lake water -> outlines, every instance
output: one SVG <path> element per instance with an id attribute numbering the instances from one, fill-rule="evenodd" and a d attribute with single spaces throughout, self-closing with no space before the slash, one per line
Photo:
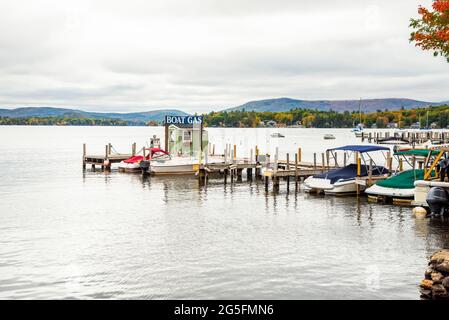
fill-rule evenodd
<path id="1" fill-rule="evenodd" d="M 124 299 L 215 299 L 343 299 L 419 299 L 418 286 L 427 264 L 426 258 L 435 250 L 449 247 L 449 222 L 438 219 L 415 220 L 410 208 L 368 203 L 365 198 L 317 196 L 287 190 L 282 183 L 278 194 L 266 192 L 262 182 L 241 182 L 224 186 L 221 179 L 211 179 L 206 187 L 200 187 L 195 178 L 149 177 L 120 173 L 114 170 L 110 173 L 81 171 L 82 143 L 87 142 L 88 153 L 104 153 L 104 144 L 111 142 L 117 151 L 129 152 L 133 141 L 141 148 L 152 134 L 162 135 L 163 128 L 137 127 L 0 127 L 0 298 L 29 299 L 69 298 Z M 287 135 L 285 139 L 274 139 L 269 136 L 275 129 L 209 129 L 210 141 L 215 144 L 217 152 L 227 143 L 236 144 L 240 156 L 250 155 L 248 150 L 257 144 L 262 152 L 272 152 L 277 146 L 281 154 L 302 148 L 304 160 L 313 160 L 313 152 L 320 153 L 328 147 L 358 142 L 348 130 L 288 129 L 277 130 Z M 337 140 L 323 140 L 323 134 L 333 132 Z"/>

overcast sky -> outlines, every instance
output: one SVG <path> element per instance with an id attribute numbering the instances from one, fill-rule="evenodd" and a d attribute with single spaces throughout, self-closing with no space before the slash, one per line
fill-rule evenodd
<path id="1" fill-rule="evenodd" d="M 216 110 L 239 105 L 251 100 L 280 97 L 304 99 L 344 99 L 402 97 L 431 101 L 449 100 L 449 64 L 442 58 L 434 58 L 430 52 L 422 52 L 409 43 L 409 18 L 416 16 L 418 4 L 430 5 L 431 0 L 175 0 L 128 0 L 124 1 L 0 0 L 0 106 L 10 108 L 21 106 L 44 106 L 73 107 L 95 111 L 139 111 L 167 108 L 179 108 L 189 112 Z"/>

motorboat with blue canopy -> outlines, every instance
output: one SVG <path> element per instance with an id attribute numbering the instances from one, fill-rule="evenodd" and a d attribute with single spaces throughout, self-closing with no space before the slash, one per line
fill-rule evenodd
<path id="1" fill-rule="evenodd" d="M 330 194 L 348 194 L 357 192 L 357 190 L 362 191 L 366 188 L 366 184 L 360 184 L 355 180 L 378 179 L 383 179 L 387 178 L 390 172 L 386 167 L 376 165 L 371 153 L 376 152 L 382 152 L 386 161 L 389 158 L 383 153 L 391 151 L 388 147 L 373 145 L 347 145 L 337 148 L 329 149 L 325 151 L 331 155 L 337 168 L 307 178 L 304 182 L 305 191 L 312 192 Z M 343 166 L 340 166 L 337 160 L 337 152 L 341 151 L 345 153 Z M 355 163 L 346 164 L 346 160 L 351 158 L 354 154 Z M 360 158 L 360 167 L 358 163 Z"/>

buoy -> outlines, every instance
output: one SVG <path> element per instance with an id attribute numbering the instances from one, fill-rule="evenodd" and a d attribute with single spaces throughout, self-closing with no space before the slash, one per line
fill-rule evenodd
<path id="1" fill-rule="evenodd" d="M 427 212 L 425 208 L 421 207 L 415 207 L 412 212 L 413 212 L 414 216 L 419 219 L 423 219 L 426 218 L 427 214 Z"/>

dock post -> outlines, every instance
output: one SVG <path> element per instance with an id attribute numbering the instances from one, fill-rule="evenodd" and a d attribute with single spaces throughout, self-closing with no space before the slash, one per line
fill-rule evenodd
<path id="1" fill-rule="evenodd" d="M 108 155 L 111 155 L 112 151 L 112 145 L 110 142 L 108 145 Z"/>
<path id="2" fill-rule="evenodd" d="M 253 177 L 252 168 L 247 168 L 247 180 L 252 180 Z"/>
<path id="3" fill-rule="evenodd" d="M 235 164 L 237 161 L 237 151 L 235 143 L 234 145 L 233 154 L 233 158 Z"/>
<path id="4" fill-rule="evenodd" d="M 389 150 L 387 153 L 387 168 L 390 172 L 392 169 L 392 160 L 391 155 Z"/>
<path id="5" fill-rule="evenodd" d="M 109 160 L 110 148 L 110 144 L 109 144 L 105 146 L 105 158 L 103 163 L 102 168 L 104 171 L 110 171 L 111 167 L 111 165 Z"/>
<path id="6" fill-rule="evenodd" d="M 317 169 L 317 157 L 316 153 L 313 154 L 314 158 L 314 162 L 313 164 L 314 168 L 314 171 L 318 170 Z"/>
<path id="7" fill-rule="evenodd" d="M 330 157 L 328 149 L 326 152 L 327 169 L 330 170 Z"/>
<path id="8" fill-rule="evenodd" d="M 237 174 L 237 181 L 242 181 L 242 173 L 243 169 L 235 169 Z"/>
<path id="9" fill-rule="evenodd" d="M 322 173 L 324 173 L 325 169 L 325 155 L 326 154 L 322 153 Z"/>
<path id="10" fill-rule="evenodd" d="M 278 159 L 279 161 L 278 147 L 276 147 L 275 156 L 275 158 L 274 169 L 276 173 L 278 170 Z"/>
<path id="11" fill-rule="evenodd" d="M 135 141 L 132 145 L 132 156 L 135 156 L 136 154 L 136 145 Z"/>
<path id="12" fill-rule="evenodd" d="M 82 166 L 83 170 L 87 169 L 86 168 L 86 143 L 84 143 L 83 146 L 83 151 Z"/>
<path id="13" fill-rule="evenodd" d="M 273 175 L 273 190 L 274 192 L 278 192 L 279 190 L 279 178 L 276 174 L 274 177 Z"/>
<path id="14" fill-rule="evenodd" d="M 290 174 L 290 166 L 289 153 L 286 154 L 287 160 L 287 172 L 288 170 L 287 179 L 287 193 L 289 190 Z"/>
<path id="15" fill-rule="evenodd" d="M 403 160 L 401 157 L 399 160 L 399 172 L 402 172 L 403 170 Z"/>
<path id="16" fill-rule="evenodd" d="M 278 163 L 279 157 L 278 148 L 277 146 L 275 152 L 274 167 L 272 179 L 273 181 L 273 191 L 277 191 L 279 186 L 279 177 L 277 176 L 278 168 Z"/>
<path id="17" fill-rule="evenodd" d="M 228 162 L 228 157 L 227 144 L 224 150 L 224 160 L 225 166 Z"/>
<path id="18" fill-rule="evenodd" d="M 361 175 L 361 160 L 358 154 L 358 152 L 356 152 L 357 166 L 357 179 L 359 179 Z M 358 183 L 356 184 L 357 196 L 360 194 L 360 185 Z"/>
<path id="19" fill-rule="evenodd" d="M 257 144 L 255 147 L 255 158 L 254 160 L 256 164 L 258 162 L 259 150 Z M 252 158 L 251 161 L 253 161 Z"/>
<path id="20" fill-rule="evenodd" d="M 345 151 L 344 156 L 344 167 L 346 167 L 347 163 L 347 155 Z"/>
<path id="21" fill-rule="evenodd" d="M 299 188 L 298 187 L 298 154 L 299 153 L 295 154 L 295 189 Z"/>
<path id="22" fill-rule="evenodd" d="M 301 163 L 302 161 L 302 149 L 300 148 L 298 148 L 297 159 L 298 157 L 298 163 Z"/>
<path id="23" fill-rule="evenodd" d="M 370 159 L 369 169 L 368 173 L 369 181 L 369 186 L 371 186 L 372 182 L 372 177 L 373 165 L 373 161 L 374 160 Z"/>

